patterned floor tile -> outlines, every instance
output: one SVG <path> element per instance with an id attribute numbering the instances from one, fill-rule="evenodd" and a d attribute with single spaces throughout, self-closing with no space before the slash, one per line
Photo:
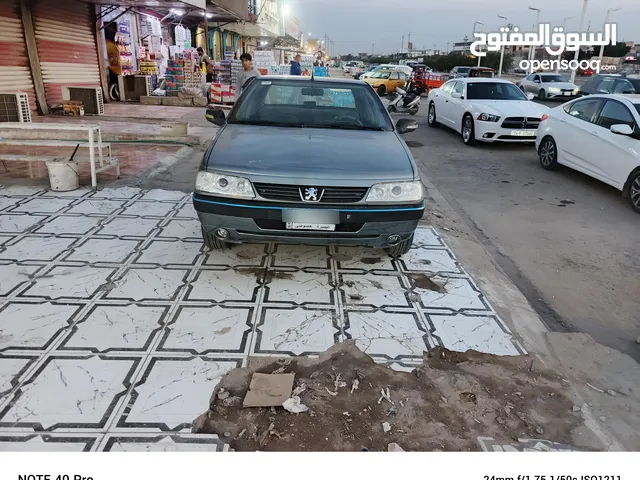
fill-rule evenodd
<path id="1" fill-rule="evenodd" d="M 101 199 L 85 199 L 73 206 L 67 213 L 82 214 L 110 215 L 123 206 L 125 202 L 121 201 Z"/>
<path id="2" fill-rule="evenodd" d="M 259 267 L 265 265 L 266 253 L 266 245 L 260 244 L 241 244 L 231 249 L 225 250 L 213 250 L 208 253 L 204 264 L 207 266 L 238 267 Z"/>
<path id="3" fill-rule="evenodd" d="M 347 337 L 355 339 L 358 347 L 371 356 L 393 360 L 410 359 L 421 359 L 424 351 L 429 349 L 428 334 L 426 329 L 422 324 L 415 313 L 387 313 L 383 311 L 373 312 L 349 312 L 345 333 Z"/>
<path id="4" fill-rule="evenodd" d="M 183 199 L 189 195 L 182 192 L 176 191 L 163 190 L 155 189 L 156 190 L 151 190 L 143 194 L 141 198 L 142 200 L 163 201 L 179 202 Z"/>
<path id="5" fill-rule="evenodd" d="M 90 195 L 91 198 L 99 199 L 99 198 L 115 200 L 116 199 L 128 200 L 133 198 L 141 194 L 142 190 L 137 188 L 129 187 L 123 187 L 115 188 L 105 187 L 98 190 L 91 194 Z"/>
<path id="6" fill-rule="evenodd" d="M 311 268 L 319 268 L 326 269 L 330 268 L 329 262 L 325 247 L 320 247 L 300 245 L 277 245 L 276 250 L 273 255 L 273 266 L 278 267 Z"/>
<path id="7" fill-rule="evenodd" d="M 420 228 L 416 230 L 414 235 L 413 246 L 414 248 L 419 247 L 446 247 L 442 240 L 432 228 Z"/>
<path id="8" fill-rule="evenodd" d="M 160 220 L 156 219 L 133 218 L 117 217 L 111 220 L 107 223 L 104 223 L 98 234 L 103 235 L 128 236 L 145 237 L 156 227 Z"/>
<path id="9" fill-rule="evenodd" d="M 426 272 L 437 273 L 458 274 L 463 273 L 457 261 L 450 250 L 442 249 L 412 248 L 407 254 L 403 255 L 400 261 L 403 265 L 406 271 L 415 272 Z"/>
<path id="10" fill-rule="evenodd" d="M 19 234 L 29 229 L 39 222 L 47 218 L 46 216 L 23 214 L 7 214 L 3 215 L 0 215 L 0 233 L 14 233 Z"/>
<path id="11" fill-rule="evenodd" d="M 221 441 L 217 435 L 195 434 L 172 434 L 164 435 L 133 433 L 129 434 L 123 433 L 106 435 L 99 448 L 99 451 L 120 452 L 224 452 L 229 451 L 229 445 Z"/>
<path id="12" fill-rule="evenodd" d="M 0 295 L 7 295 L 18 286 L 27 282 L 31 281 L 32 275 L 41 267 L 31 266 L 27 266 L 12 264 L 7 265 L 0 265 Z"/>
<path id="13" fill-rule="evenodd" d="M 269 308 L 262 309 L 255 336 L 255 344 L 251 353 L 296 356 L 322 353 L 341 340 L 341 333 L 336 312 L 332 310 L 309 310 L 301 308 L 289 309 Z"/>
<path id="14" fill-rule="evenodd" d="M 207 409 L 212 391 L 225 373 L 239 366 L 240 360 L 215 360 L 199 357 L 182 359 L 158 357 L 152 359 L 140 381 L 136 383 L 124 414 L 117 423 L 117 427 L 142 428 L 156 428 L 162 431 L 189 428 L 193 420 Z"/>
<path id="15" fill-rule="evenodd" d="M 446 315 L 429 314 L 428 319 L 434 328 L 432 335 L 441 340 L 443 346 L 451 350 L 464 352 L 469 349 L 497 355 L 522 355 L 524 352 L 515 339 L 506 329 L 496 317 L 490 316 Z"/>
<path id="16" fill-rule="evenodd" d="M 92 263 L 98 263 L 102 262 L 109 263 L 122 263 L 128 256 L 132 254 L 140 242 L 133 240 L 129 240 L 111 239 L 107 240 L 99 239 L 89 239 L 73 249 L 73 253 L 64 259 L 67 261 L 76 261 Z"/>
<path id="17" fill-rule="evenodd" d="M 17 242 L 11 245 L 5 245 L 3 251 L 0 251 L 0 259 L 8 259 L 16 261 L 34 260 L 39 261 L 47 261 L 51 260 L 57 256 L 70 246 L 76 240 L 71 238 L 39 237 L 24 237 Z"/>
<path id="18" fill-rule="evenodd" d="M 368 275 L 342 274 L 341 279 L 340 286 L 344 293 L 344 301 L 346 305 L 368 305 L 376 307 L 391 306 L 396 306 L 409 307 L 410 305 L 408 298 L 409 293 L 402 285 L 402 279 L 398 276 Z"/>
<path id="19" fill-rule="evenodd" d="M 230 270 L 201 270 L 194 281 L 192 281 L 187 294 L 187 299 L 192 300 L 203 300 L 215 302 L 242 302 L 255 301 L 261 280 L 263 276 L 262 270 L 257 271 L 248 269 L 244 269 Z"/>
<path id="20" fill-rule="evenodd" d="M 28 368 L 38 357 L 0 356 L 0 404 L 22 378 L 23 375 Z"/>
<path id="21" fill-rule="evenodd" d="M 24 384 L 9 405 L 0 412 L 0 428 L 15 427 L 30 427 L 35 429 L 76 428 L 88 428 L 103 429 L 118 399 L 126 393 L 128 380 L 135 365 L 135 360 L 124 358 L 107 359 L 94 356 L 87 358 L 63 358 L 49 357 L 34 375 L 34 379 Z"/>
<path id="22" fill-rule="evenodd" d="M 25 201 L 16 208 L 12 209 L 12 212 L 41 213 L 54 213 L 62 210 L 68 207 L 72 203 L 74 199 L 66 199 L 36 198 Z M 11 200 L 15 205 L 15 198 Z"/>
<path id="23" fill-rule="evenodd" d="M 345 269 L 366 270 L 379 270 L 394 271 L 394 265 L 392 259 L 383 250 L 358 247 L 341 247 L 336 247 L 336 253 L 331 257 L 338 262 L 338 268 L 341 270 Z"/>
<path id="24" fill-rule="evenodd" d="M 156 332 L 161 329 L 162 323 L 168 309 L 161 307 L 152 307 L 132 305 L 123 306 L 111 305 L 101 305 L 93 308 L 82 321 L 78 322 L 69 336 L 65 339 L 60 348 L 62 350 L 82 350 L 96 352 L 125 351 L 143 351 L 148 348 Z"/>
<path id="25" fill-rule="evenodd" d="M 79 267 L 56 267 L 45 275 L 36 279 L 33 286 L 30 287 L 19 296 L 29 297 L 42 297 L 52 299 L 66 298 L 87 299 L 91 298 L 99 288 L 106 285 L 107 279 L 115 270 L 107 268 L 98 268 L 87 266 Z"/>
<path id="26" fill-rule="evenodd" d="M 331 285 L 331 273 L 326 273 L 288 272 L 269 270 L 266 275 L 268 280 L 265 290 L 265 295 L 264 302 L 275 303 L 293 303 L 298 305 L 315 304 L 333 305 L 334 301 L 332 293 L 334 288 Z"/>
<path id="27" fill-rule="evenodd" d="M 166 226 L 162 228 L 158 236 L 163 238 L 166 237 L 182 239 L 191 239 L 202 240 L 201 223 L 197 220 L 171 220 Z"/>
<path id="28" fill-rule="evenodd" d="M 168 326 L 158 351 L 173 351 L 197 354 L 220 353 L 247 353 L 248 341 L 253 328 L 251 322 L 254 308 L 233 308 L 217 306 L 213 307 L 181 307 L 175 318 Z"/>
<path id="29" fill-rule="evenodd" d="M 0 452 L 86 452 L 91 451 L 101 437 L 101 434 L 55 434 L 41 433 L 35 434 L 13 433 L 4 432 L 0 431 Z"/>
<path id="30" fill-rule="evenodd" d="M 175 216 L 182 218 L 198 219 L 197 213 L 191 201 L 189 201 L 189 202 L 179 209 L 177 215 Z"/>
<path id="31" fill-rule="evenodd" d="M 187 274 L 187 270 L 168 270 L 160 268 L 154 269 L 129 269 L 122 279 L 115 281 L 113 286 L 107 295 L 107 298 L 113 299 L 117 298 L 138 301 L 145 299 L 168 300 L 174 299 L 179 289 L 184 283 L 184 278 Z"/>
<path id="32" fill-rule="evenodd" d="M 414 274 L 409 277 L 410 282 L 415 286 L 413 290 L 419 297 L 421 306 L 426 309 L 438 309 L 454 311 L 490 311 L 490 308 L 484 296 L 468 278 L 446 278 L 435 276 L 430 278 L 423 274 Z"/>
<path id="33" fill-rule="evenodd" d="M 88 217 L 76 215 L 74 216 L 59 216 L 37 228 L 37 233 L 56 234 L 54 235 L 66 234 L 83 235 L 93 228 L 95 228 L 103 219 L 99 217 Z"/>
<path id="34" fill-rule="evenodd" d="M 122 214 L 123 215 L 129 215 L 147 217 L 165 217 L 176 205 L 172 203 L 148 202 L 137 201 L 126 207 Z"/>
<path id="35" fill-rule="evenodd" d="M 41 192 L 44 189 L 34 188 L 33 186 L 14 185 L 10 186 L 0 186 L 0 196 L 19 196 L 26 197 L 34 195 Z"/>
<path id="36" fill-rule="evenodd" d="M 135 264 L 142 264 L 169 265 L 171 264 L 182 265 L 193 265 L 204 248 L 202 243 L 198 242 L 197 243 L 174 241 L 153 241 L 148 247 L 143 250 L 139 258 L 136 259 Z"/>
<path id="37" fill-rule="evenodd" d="M 81 307 L 72 305 L 57 305 L 49 303 L 36 304 L 24 303 L 8 303 L 0 312 L 0 352 L 10 348 L 22 350 L 35 349 L 46 349 L 59 333 L 70 326 L 70 321 L 74 313 Z"/>

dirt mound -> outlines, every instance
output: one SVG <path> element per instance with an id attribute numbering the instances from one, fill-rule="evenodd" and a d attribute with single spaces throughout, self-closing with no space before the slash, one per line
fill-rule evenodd
<path id="1" fill-rule="evenodd" d="M 333 347 L 316 359 L 252 359 L 248 368 L 236 369 L 227 374 L 213 392 L 209 410 L 194 421 L 193 433 L 214 433 L 231 443 L 231 447 L 238 451 L 362 451 L 386 451 L 389 443 L 395 442 L 407 451 L 459 451 L 480 450 L 477 437 L 490 437 L 510 443 L 524 437 L 545 439 L 561 443 L 569 443 L 571 431 L 581 420 L 572 414 L 572 404 L 563 391 L 568 387 L 556 374 L 536 368 L 530 356 L 501 357 L 470 351 L 462 354 L 439 347 L 425 354 L 422 365 L 411 373 L 397 372 L 377 364 L 350 341 Z M 300 401 L 309 408 L 308 412 L 293 415 L 282 408 L 242 408 L 242 402 L 254 373 L 296 373 L 295 387 L 305 386 Z"/>

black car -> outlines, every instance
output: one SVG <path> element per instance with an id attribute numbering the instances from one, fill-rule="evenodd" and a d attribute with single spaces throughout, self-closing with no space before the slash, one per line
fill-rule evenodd
<path id="1" fill-rule="evenodd" d="M 599 74 L 591 77 L 580 89 L 580 95 L 601 94 L 633 94 L 640 93 L 640 77 L 626 77 L 621 75 L 611 74 Z"/>

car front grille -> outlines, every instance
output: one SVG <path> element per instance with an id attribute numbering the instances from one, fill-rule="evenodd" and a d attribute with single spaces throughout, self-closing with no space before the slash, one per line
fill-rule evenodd
<path id="1" fill-rule="evenodd" d="M 502 128 L 511 129 L 538 129 L 541 119 L 532 117 L 506 117 L 502 124 Z"/>
<path id="2" fill-rule="evenodd" d="M 304 202 L 304 203 L 343 204 L 356 203 L 363 200 L 368 190 L 368 187 L 329 187 L 313 186 L 319 190 L 323 190 L 324 192 L 319 202 Z M 254 183 L 257 192 L 262 198 L 286 202 L 294 202 L 303 203 L 300 195 L 300 188 L 311 187 L 305 186 L 274 184 Z"/>

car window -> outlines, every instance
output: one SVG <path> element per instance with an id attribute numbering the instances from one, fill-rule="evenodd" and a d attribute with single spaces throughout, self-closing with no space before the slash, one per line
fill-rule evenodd
<path id="1" fill-rule="evenodd" d="M 450 82 L 446 82 L 441 88 L 444 93 L 449 94 L 450 94 L 453 88 L 455 83 L 458 83 L 454 81 L 448 81 Z"/>
<path id="2" fill-rule="evenodd" d="M 382 103 L 369 85 L 348 84 L 327 82 L 317 82 L 277 80 L 262 80 L 253 82 L 243 94 L 229 115 L 228 124 L 268 125 L 290 127 L 370 129 L 392 131 L 393 125 Z"/>
<path id="3" fill-rule="evenodd" d="M 609 94 L 613 93 L 615 81 L 616 80 L 610 77 L 606 77 L 602 79 L 597 88 L 597 93 L 600 93 Z"/>
<path id="4" fill-rule="evenodd" d="M 602 127 L 608 129 L 613 125 L 623 124 L 628 125 L 635 130 L 635 122 L 632 114 L 626 106 L 619 102 L 611 100 L 607 100 L 607 101 L 598 117 L 597 124 Z"/>
<path id="5" fill-rule="evenodd" d="M 627 78 L 626 80 L 632 84 L 636 93 L 640 93 L 640 78 Z"/>
<path id="6" fill-rule="evenodd" d="M 406 74 L 401 72 L 399 74 L 399 79 L 402 80 L 406 80 Z"/>
<path id="7" fill-rule="evenodd" d="M 540 80 L 540 76 L 539 75 L 535 75 L 533 79 L 533 81 L 537 81 L 535 80 L 539 81 Z"/>
<path id="8" fill-rule="evenodd" d="M 568 82 L 568 79 L 567 79 L 561 75 L 544 75 L 542 76 L 541 76 L 543 84 L 544 83 L 564 83 Z"/>
<path id="9" fill-rule="evenodd" d="M 528 101 L 528 99 L 524 93 L 513 83 L 499 82 L 471 82 L 467 84 L 467 99 L 472 100 L 517 100 Z"/>
<path id="10" fill-rule="evenodd" d="M 456 93 L 462 95 L 464 91 L 464 83 L 462 82 L 456 82 L 452 90 L 452 93 Z"/>
<path id="11" fill-rule="evenodd" d="M 634 104 L 635 108 L 638 113 L 639 115 L 640 113 L 640 104 Z"/>
<path id="12" fill-rule="evenodd" d="M 595 115 L 602 103 L 602 99 L 588 99 L 586 100 L 582 100 L 569 104 L 564 107 L 565 112 L 573 117 L 584 121 L 593 123 Z"/>
<path id="13" fill-rule="evenodd" d="M 390 77 L 390 80 L 398 80 L 399 78 L 399 73 L 397 72 L 393 72 Z"/>
<path id="14" fill-rule="evenodd" d="M 528 75 L 526 78 L 527 81 L 533 81 L 535 76 L 536 75 Z"/>
<path id="15" fill-rule="evenodd" d="M 614 84 L 613 91 L 614 94 L 631 94 L 635 93 L 635 89 L 633 85 L 628 80 L 624 79 L 617 79 Z"/>

